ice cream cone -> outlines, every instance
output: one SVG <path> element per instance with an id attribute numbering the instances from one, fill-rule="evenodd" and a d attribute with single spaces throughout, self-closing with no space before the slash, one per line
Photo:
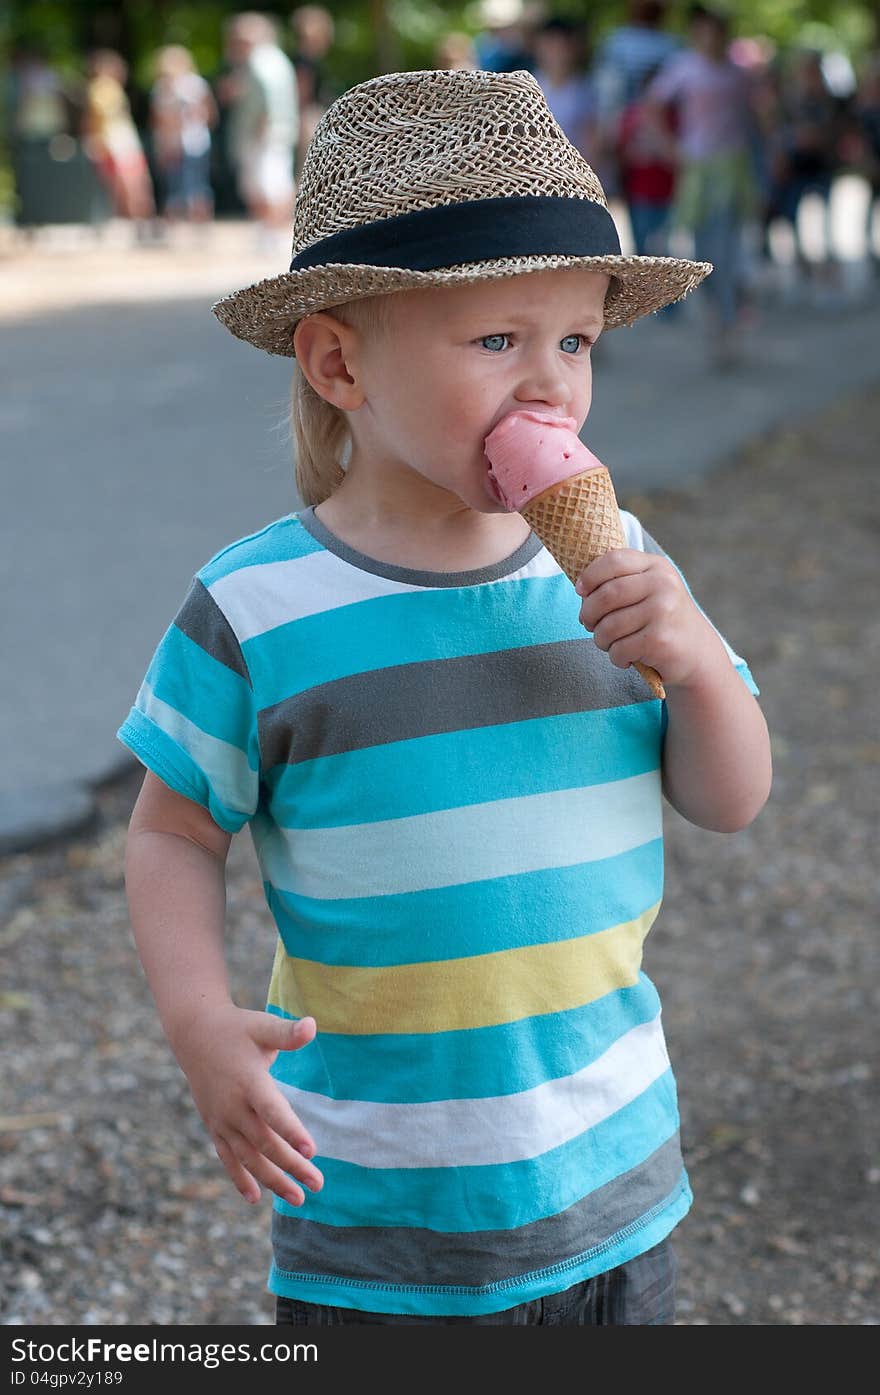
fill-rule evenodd
<path id="1" fill-rule="evenodd" d="M 612 548 L 628 546 L 611 477 L 605 466 L 597 466 L 569 477 L 532 498 L 520 511 L 563 571 L 573 583 L 584 568 Z M 659 674 L 648 665 L 635 662 L 634 666 L 657 698 L 665 699 L 665 691 Z"/>

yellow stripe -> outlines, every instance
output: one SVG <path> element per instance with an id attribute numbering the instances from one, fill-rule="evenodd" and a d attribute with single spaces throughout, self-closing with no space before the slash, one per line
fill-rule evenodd
<path id="1" fill-rule="evenodd" d="M 313 1015 L 320 1031 L 354 1035 L 432 1033 L 478 1028 L 576 1008 L 636 982 L 641 964 L 643 942 L 659 910 L 659 902 L 633 920 L 587 936 L 463 958 L 378 968 L 323 964 L 287 956 L 279 939 L 268 997 L 270 1004 L 293 1016 Z"/>

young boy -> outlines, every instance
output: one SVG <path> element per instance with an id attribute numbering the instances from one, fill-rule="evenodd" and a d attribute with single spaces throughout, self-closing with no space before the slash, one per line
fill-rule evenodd
<path id="1" fill-rule="evenodd" d="M 691 1202 L 679 1145 L 677 1104 L 655 990 L 639 966 L 662 893 L 662 792 L 689 820 L 720 831 L 744 828 L 763 806 L 771 784 L 768 739 L 749 672 L 696 606 L 677 570 L 631 515 L 624 515 L 628 542 L 587 567 L 575 591 L 519 513 L 504 511 L 487 490 L 483 439 L 506 414 L 523 408 L 584 423 L 591 404 L 590 346 L 602 330 L 663 306 L 700 282 L 708 266 L 671 259 L 622 257 L 598 181 L 552 119 L 530 75 L 461 71 L 386 75 L 348 91 L 322 117 L 304 167 L 290 272 L 229 296 L 214 309 L 231 331 L 272 352 L 296 356 L 297 480 L 305 508 L 230 546 L 200 570 L 119 736 L 149 767 L 131 825 L 126 874 L 136 943 L 167 1034 L 222 1163 L 246 1200 L 274 1191 L 272 1289 L 282 1323 L 656 1324 L 673 1322 L 674 1261 L 667 1238 Z M 266 1014 L 239 1009 L 231 999 L 223 954 L 224 861 L 232 832 L 250 824 L 278 936 Z M 660 670 L 668 697 L 659 702 L 631 666 L 637 660 Z"/>

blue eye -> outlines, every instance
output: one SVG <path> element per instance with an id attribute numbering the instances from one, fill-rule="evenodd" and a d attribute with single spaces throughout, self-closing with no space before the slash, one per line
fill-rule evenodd
<path id="1" fill-rule="evenodd" d="M 582 336 L 576 334 L 567 336 L 560 341 L 560 346 L 565 353 L 576 353 L 581 346 Z"/>
<path id="2" fill-rule="evenodd" d="M 504 334 L 496 334 L 485 337 L 480 341 L 483 347 L 493 353 L 502 351 L 506 346 L 508 342 L 508 336 Z"/>

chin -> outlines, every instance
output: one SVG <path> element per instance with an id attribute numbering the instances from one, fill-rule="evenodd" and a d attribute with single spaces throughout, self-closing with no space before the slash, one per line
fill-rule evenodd
<path id="1" fill-rule="evenodd" d="M 504 503 L 497 498 L 485 481 L 485 477 L 482 473 L 476 481 L 469 477 L 464 483 L 464 487 L 458 492 L 458 496 L 470 508 L 478 513 L 496 515 L 511 512 Z"/>
<path id="2" fill-rule="evenodd" d="M 505 514 L 510 512 L 504 505 L 488 497 L 480 491 L 466 497 L 462 492 L 459 496 L 466 505 L 475 512 L 494 515 Z"/>
<path id="3" fill-rule="evenodd" d="M 507 514 L 510 512 L 506 507 L 499 503 L 489 499 L 482 498 L 478 500 L 470 503 L 470 507 L 479 513 L 496 515 L 501 514 Z"/>

